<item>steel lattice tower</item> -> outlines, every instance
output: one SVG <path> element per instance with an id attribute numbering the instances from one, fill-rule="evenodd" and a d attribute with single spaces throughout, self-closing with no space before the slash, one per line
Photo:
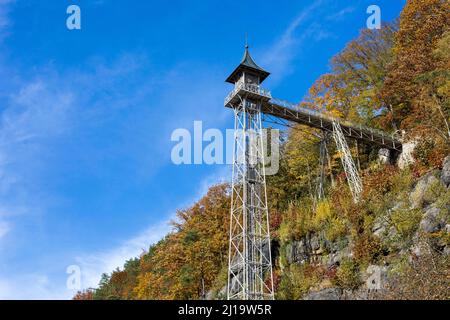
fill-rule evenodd
<path id="1" fill-rule="evenodd" d="M 239 66 L 227 80 L 236 86 L 227 98 L 225 102 L 227 106 L 233 108 L 235 116 L 235 124 L 232 190 L 232 201 L 230 219 L 229 261 L 227 295 L 227 299 L 252 300 L 269 300 L 274 299 L 272 264 L 269 225 L 269 215 L 267 203 L 267 196 L 264 157 L 265 153 L 263 141 L 261 114 L 262 103 L 269 100 L 271 95 L 260 88 L 260 83 L 268 76 L 267 72 L 257 66 L 251 58 L 247 47 L 244 58 Z"/>

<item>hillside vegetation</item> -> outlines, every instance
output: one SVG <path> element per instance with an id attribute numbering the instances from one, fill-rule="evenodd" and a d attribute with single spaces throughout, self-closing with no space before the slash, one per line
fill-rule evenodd
<path id="1" fill-rule="evenodd" d="M 325 199 L 315 199 L 315 187 L 320 172 L 318 131 L 298 125 L 290 129 L 282 143 L 280 172 L 268 179 L 268 188 L 276 293 L 277 299 L 449 299 L 450 207 L 450 157 L 443 161 L 450 153 L 450 2 L 443 0 L 409 0 L 397 22 L 387 24 L 380 30 L 364 30 L 331 60 L 331 72 L 320 77 L 301 104 L 339 117 L 394 133 L 417 145 L 413 154 L 416 161 L 400 170 L 396 165 L 379 163 L 377 149 L 349 141 L 354 156 L 361 171 L 364 187 L 361 201 L 354 203 L 347 185 L 338 153 L 330 140 L 328 147 Z M 213 299 L 224 298 L 227 277 L 230 188 L 225 184 L 211 187 L 206 195 L 192 207 L 178 212 L 174 230 L 140 257 L 129 260 L 123 268 L 103 276 L 98 288 L 80 292 L 74 299 Z"/>

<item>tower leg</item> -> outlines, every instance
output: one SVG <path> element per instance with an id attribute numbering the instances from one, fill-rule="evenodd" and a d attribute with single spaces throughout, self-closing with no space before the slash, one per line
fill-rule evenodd
<path id="1" fill-rule="evenodd" d="M 235 117 L 235 128 L 233 164 L 232 197 L 230 220 L 229 258 L 227 299 L 258 300 L 274 300 L 272 264 L 270 242 L 269 221 L 263 147 L 261 115 L 261 107 L 259 103 L 252 102 L 246 99 L 242 99 L 240 105 L 234 109 Z"/>
<path id="2" fill-rule="evenodd" d="M 325 192 L 324 186 L 325 184 L 325 170 L 326 164 L 327 150 L 326 146 L 327 140 L 327 136 L 325 132 L 324 131 L 324 136 L 320 142 L 319 169 L 319 174 L 317 178 L 316 189 L 316 197 L 317 201 L 319 201 L 324 198 Z"/>

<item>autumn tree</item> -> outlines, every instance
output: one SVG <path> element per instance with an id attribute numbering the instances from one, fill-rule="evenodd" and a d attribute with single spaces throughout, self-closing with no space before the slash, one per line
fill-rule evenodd
<path id="1" fill-rule="evenodd" d="M 94 296 L 95 290 L 93 289 L 85 289 L 87 290 L 78 291 L 74 297 L 73 296 L 72 300 L 94 300 Z"/>
<path id="2" fill-rule="evenodd" d="M 422 94 L 423 85 L 417 78 L 441 68 L 440 58 L 434 53 L 445 32 L 450 29 L 450 2 L 446 0 L 409 0 L 401 13 L 399 30 L 396 35 L 394 48 L 395 60 L 389 67 L 389 72 L 383 87 L 383 100 L 389 107 L 390 111 L 385 119 L 398 128 L 409 129 L 413 128 L 417 122 L 417 113 L 421 113 L 420 109 L 425 108 L 424 104 L 414 107 L 414 99 Z M 423 117 L 418 117 L 423 120 Z"/>
<path id="3" fill-rule="evenodd" d="M 307 107 L 323 111 L 327 111 L 334 116 L 377 127 L 379 125 L 376 119 L 381 113 L 385 112 L 385 107 L 381 100 L 381 91 L 387 72 L 387 68 L 393 59 L 394 36 L 397 30 L 397 23 L 385 24 L 380 30 L 363 29 L 358 38 L 348 43 L 342 51 L 331 59 L 331 73 L 321 76 L 311 88 L 308 95 L 302 104 Z"/>
<path id="4" fill-rule="evenodd" d="M 145 271 L 138 278 L 138 283 L 134 291 L 140 299 L 200 299 L 205 297 L 222 268 L 227 262 L 230 196 L 229 185 L 224 184 L 210 188 L 206 196 L 190 208 L 177 211 L 177 220 L 173 222 L 174 230 L 166 239 L 153 249 L 150 257 L 144 255 L 141 259 L 141 266 Z"/>

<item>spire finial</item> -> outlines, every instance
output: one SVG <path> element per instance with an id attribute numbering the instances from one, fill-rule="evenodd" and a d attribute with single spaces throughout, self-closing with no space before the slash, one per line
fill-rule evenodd
<path id="1" fill-rule="evenodd" d="M 246 31 L 245 38 L 245 48 L 248 49 L 249 48 L 248 41 L 248 34 Z"/>

